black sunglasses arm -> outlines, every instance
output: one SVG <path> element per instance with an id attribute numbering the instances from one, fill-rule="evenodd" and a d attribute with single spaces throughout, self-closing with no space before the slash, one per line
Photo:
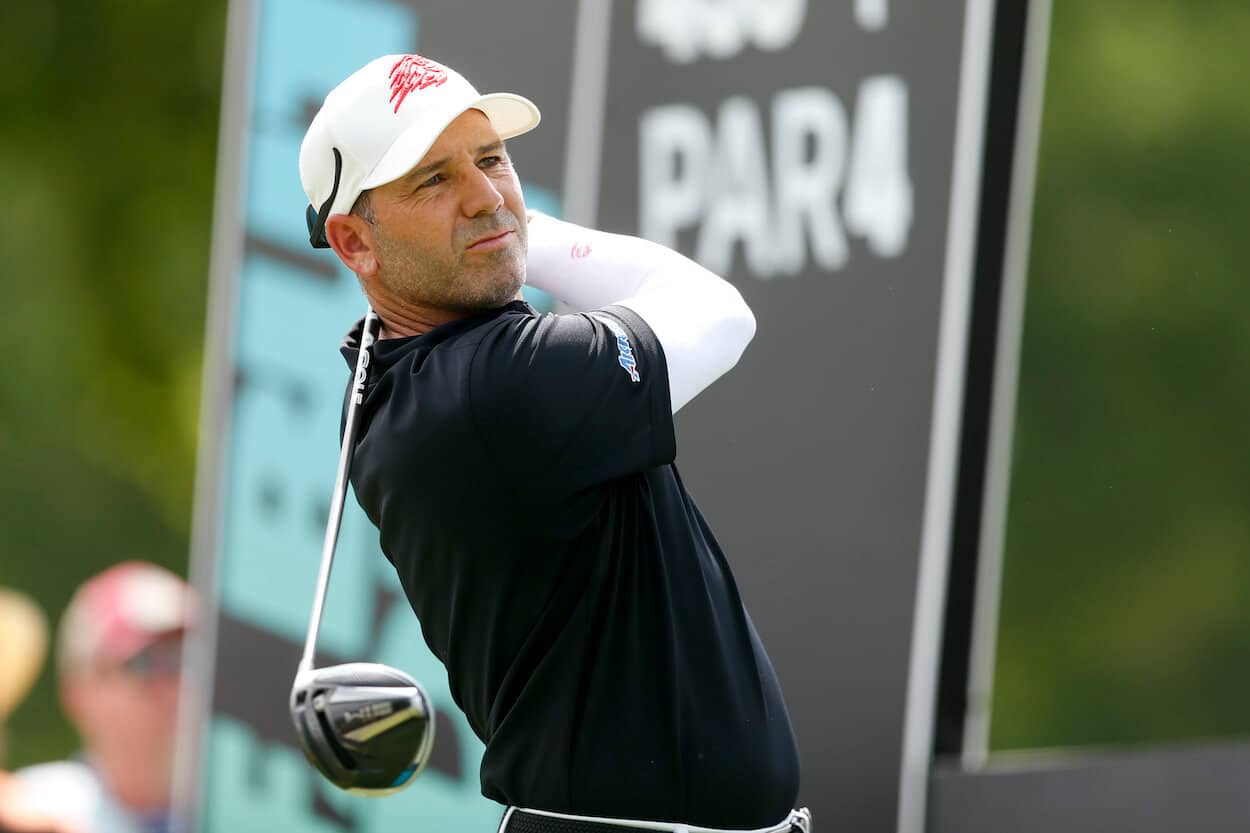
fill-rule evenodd
<path id="1" fill-rule="evenodd" d="M 325 224 L 339 189 L 342 166 L 342 160 L 340 152 L 337 148 L 332 148 L 335 160 L 335 170 L 333 186 L 330 195 L 317 211 L 312 204 L 307 206 L 305 213 L 306 222 L 308 226 L 310 243 L 312 247 L 322 249 L 331 247 L 325 235 Z"/>

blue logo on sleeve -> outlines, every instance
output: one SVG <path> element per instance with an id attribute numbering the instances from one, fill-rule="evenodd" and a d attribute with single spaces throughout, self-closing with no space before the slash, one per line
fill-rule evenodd
<path id="1" fill-rule="evenodd" d="M 615 337 L 618 350 L 618 363 L 628 374 L 632 382 L 637 383 L 642 380 L 637 369 L 637 361 L 625 330 L 617 321 L 604 314 L 592 314 L 594 318 L 606 326 Z"/>
<path id="2" fill-rule="evenodd" d="M 618 362 L 626 371 L 634 383 L 640 382 L 640 376 L 637 370 L 637 362 L 627 337 L 623 334 L 617 334 L 618 358 Z"/>

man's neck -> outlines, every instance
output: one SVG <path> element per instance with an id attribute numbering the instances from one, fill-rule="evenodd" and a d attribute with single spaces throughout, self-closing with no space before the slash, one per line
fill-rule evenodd
<path id="1" fill-rule="evenodd" d="M 462 316 L 448 311 L 438 311 L 404 305 L 392 305 L 375 298 L 373 308 L 381 320 L 382 324 L 379 338 L 384 339 L 400 338 L 422 334 Z"/>
<path id="2" fill-rule="evenodd" d="M 142 814 L 158 813 L 169 808 L 171 785 L 169 781 L 167 768 L 155 767 L 133 760 L 120 760 L 106 763 L 93 755 L 90 760 L 116 800 L 131 811 Z"/>
<path id="3" fill-rule="evenodd" d="M 428 308 L 395 301 L 390 298 L 372 297 L 369 301 L 382 323 L 379 339 L 394 339 L 423 334 L 444 324 L 477 314 L 469 311 Z M 521 300 L 522 296 L 519 290 L 513 300 Z"/>

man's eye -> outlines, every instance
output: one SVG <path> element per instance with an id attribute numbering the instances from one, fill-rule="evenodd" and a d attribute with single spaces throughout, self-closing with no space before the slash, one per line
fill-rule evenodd
<path id="1" fill-rule="evenodd" d="M 432 187 L 442 182 L 444 178 L 444 174 L 435 174 L 420 184 L 418 188 Z"/>
<path id="2" fill-rule="evenodd" d="M 503 163 L 503 157 L 499 156 L 489 156 L 482 159 L 479 163 L 480 166 L 486 168 L 495 167 Z"/>

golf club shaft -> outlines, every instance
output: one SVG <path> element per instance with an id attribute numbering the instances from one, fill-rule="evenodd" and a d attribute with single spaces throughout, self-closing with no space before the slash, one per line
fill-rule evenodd
<path id="1" fill-rule="evenodd" d="M 358 406 L 362 403 L 371 349 L 375 340 L 380 320 L 370 305 L 365 314 L 352 389 L 349 397 L 337 471 L 327 523 L 312 611 L 304 650 L 299 666 L 299 671 L 307 671 L 313 667 L 315 649 L 334 555 L 340 530 L 351 463 L 354 451 Z"/>

